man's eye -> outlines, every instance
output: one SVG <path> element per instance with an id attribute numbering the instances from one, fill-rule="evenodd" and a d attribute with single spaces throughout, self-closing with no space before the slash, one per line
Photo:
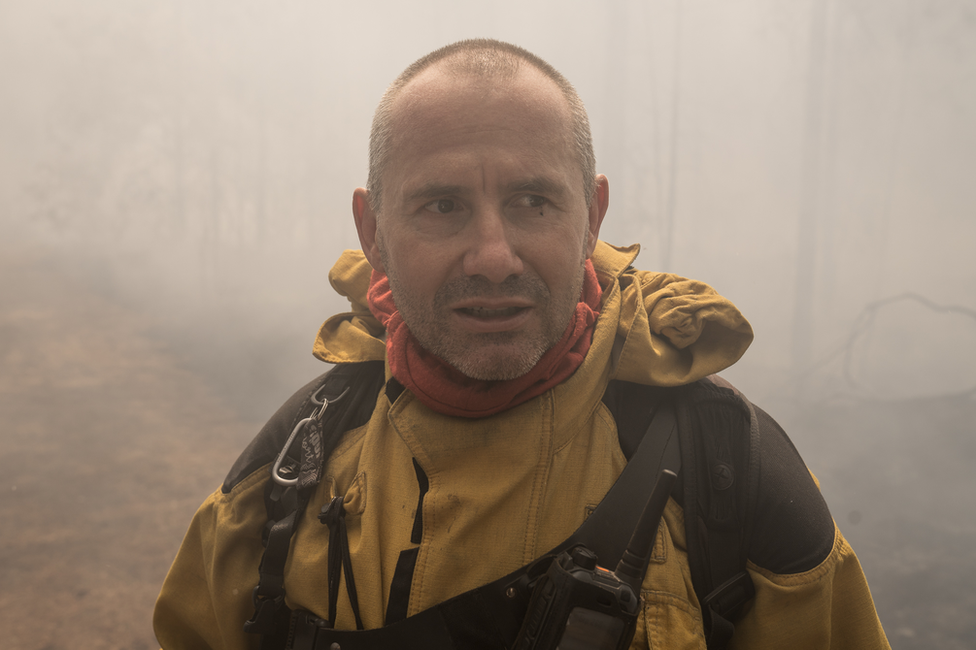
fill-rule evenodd
<path id="1" fill-rule="evenodd" d="M 531 208 L 536 208 L 544 206 L 548 201 L 545 197 L 537 195 L 526 195 L 521 197 L 519 201 L 523 206 Z"/>
<path id="2" fill-rule="evenodd" d="M 424 206 L 425 209 L 432 212 L 440 214 L 446 214 L 455 210 L 456 206 L 455 201 L 448 199 L 441 199 L 432 201 Z"/>

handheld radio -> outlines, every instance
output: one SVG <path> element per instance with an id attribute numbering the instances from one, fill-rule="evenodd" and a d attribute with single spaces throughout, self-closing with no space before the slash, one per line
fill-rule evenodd
<path id="1" fill-rule="evenodd" d="M 512 650 L 627 650 L 633 637 L 640 608 L 640 588 L 652 550 L 659 524 L 676 476 L 671 470 L 662 470 L 626 549 L 614 572 L 600 567 L 598 556 L 581 544 L 558 555 L 534 586 L 526 615 Z"/>

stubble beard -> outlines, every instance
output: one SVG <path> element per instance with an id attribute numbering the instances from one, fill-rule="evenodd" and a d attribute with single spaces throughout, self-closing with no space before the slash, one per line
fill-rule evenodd
<path id="1" fill-rule="evenodd" d="M 395 304 L 408 328 L 423 348 L 452 366 L 469 378 L 486 381 L 504 381 L 518 378 L 531 371 L 546 352 L 562 338 L 580 298 L 583 280 L 583 265 L 565 295 L 554 297 L 541 277 L 533 275 L 511 277 L 498 286 L 481 276 L 458 278 L 439 288 L 434 297 L 433 304 L 428 307 L 401 282 L 394 268 L 384 260 Z M 486 296 L 497 296 L 528 298 L 542 315 L 539 331 L 533 332 L 464 333 L 453 331 L 450 323 L 452 312 L 448 306 L 460 300 Z"/>

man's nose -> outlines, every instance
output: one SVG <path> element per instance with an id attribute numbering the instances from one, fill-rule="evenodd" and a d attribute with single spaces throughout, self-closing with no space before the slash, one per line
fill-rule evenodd
<path id="1" fill-rule="evenodd" d="M 496 208 L 479 210 L 470 223 L 467 235 L 467 248 L 463 262 L 464 271 L 467 276 L 482 275 L 495 284 L 501 283 L 509 277 L 521 275 L 524 270 L 523 263 L 516 250 L 514 239 L 515 233 L 513 224 L 509 223 L 502 211 Z"/>

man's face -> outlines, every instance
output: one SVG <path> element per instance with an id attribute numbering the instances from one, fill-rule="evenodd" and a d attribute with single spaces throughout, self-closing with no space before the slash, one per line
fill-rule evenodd
<path id="1" fill-rule="evenodd" d="M 534 69 L 523 69 L 515 79 L 486 81 L 447 75 L 435 66 L 420 74 L 402 90 L 393 107 L 394 135 L 388 164 L 383 174 L 381 214 L 373 215 L 362 188 L 354 195 L 354 211 L 364 251 L 372 265 L 389 276 L 394 301 L 404 320 L 421 345 L 468 376 L 486 380 L 510 379 L 526 374 L 561 337 L 580 298 L 584 261 L 593 251 L 607 203 L 607 179 L 598 177 L 596 198 L 584 196 L 582 173 L 573 140 L 569 109 L 556 85 Z"/>

